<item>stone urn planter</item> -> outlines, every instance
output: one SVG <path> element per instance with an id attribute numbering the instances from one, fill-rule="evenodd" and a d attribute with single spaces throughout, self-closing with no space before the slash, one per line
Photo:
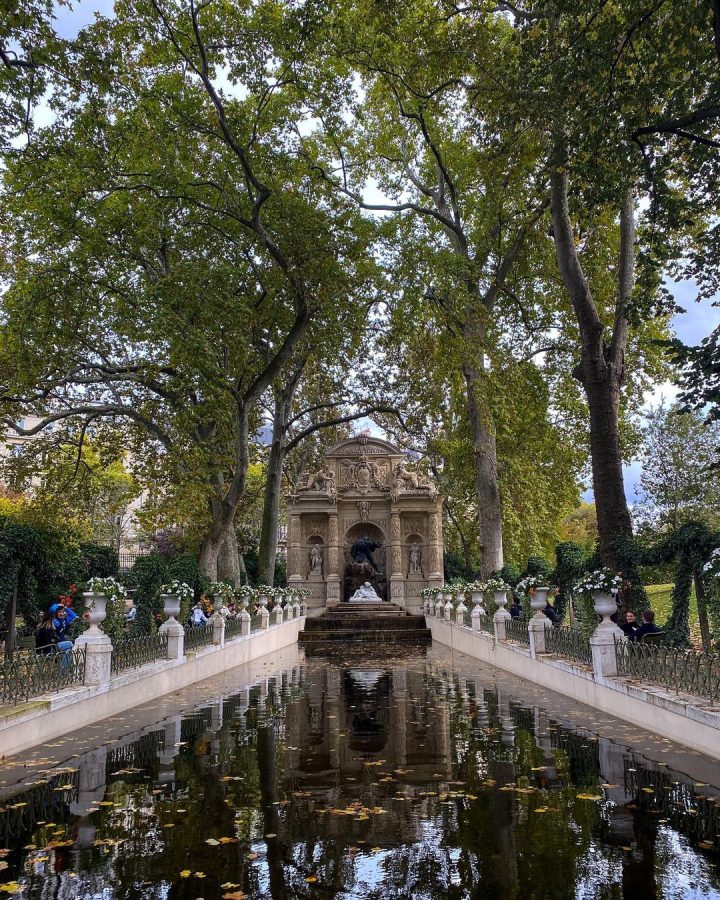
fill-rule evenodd
<path id="1" fill-rule="evenodd" d="M 494 601 L 498 608 L 498 610 L 504 610 L 507 603 L 507 590 L 501 590 L 497 591 L 494 591 Z"/>
<path id="2" fill-rule="evenodd" d="M 471 599 L 474 609 L 480 608 L 481 614 L 485 614 L 485 611 L 483 603 L 483 592 L 479 590 L 472 590 L 471 593 Z"/>
<path id="3" fill-rule="evenodd" d="M 82 596 L 85 609 L 88 613 L 88 621 L 90 626 L 86 634 L 88 635 L 103 635 L 98 626 L 106 619 L 106 612 L 107 598 L 104 594 L 89 592 L 84 592 Z"/>
<path id="4" fill-rule="evenodd" d="M 168 622 L 177 622 L 176 616 L 180 614 L 180 599 L 178 595 L 170 594 L 162 594 L 160 598 L 163 603 L 163 609 Z"/>
<path id="5" fill-rule="evenodd" d="M 530 601 L 530 606 L 535 612 L 534 618 L 538 619 L 545 618 L 543 610 L 544 610 L 547 604 L 547 598 L 550 589 L 547 587 L 536 587 Z"/>
<path id="6" fill-rule="evenodd" d="M 596 591 L 593 593 L 594 611 L 603 618 L 598 627 L 601 628 L 616 628 L 615 624 L 611 621 L 610 617 L 617 612 L 617 603 L 614 594 L 601 591 Z"/>

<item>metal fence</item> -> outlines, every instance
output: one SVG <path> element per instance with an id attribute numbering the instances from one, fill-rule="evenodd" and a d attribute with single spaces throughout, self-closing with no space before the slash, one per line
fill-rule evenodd
<path id="1" fill-rule="evenodd" d="M 186 651 L 194 649 L 212 643 L 214 629 L 212 624 L 206 624 L 208 625 L 188 626 L 185 629 L 184 647 Z"/>
<path id="2" fill-rule="evenodd" d="M 588 665 L 592 665 L 592 655 L 588 636 L 576 629 L 568 627 L 553 627 L 545 629 L 545 648 L 547 652 L 556 654 L 563 657 L 573 659 Z"/>
<path id="3" fill-rule="evenodd" d="M 84 647 L 78 649 L 59 651 L 48 654 L 29 653 L 20 655 L 8 662 L 0 662 L 0 705 L 15 705 L 44 694 L 59 691 L 64 688 L 84 683 L 86 651 Z"/>
<path id="4" fill-rule="evenodd" d="M 242 621 L 239 615 L 237 617 L 231 618 L 230 617 L 225 619 L 225 638 L 226 640 L 237 636 L 241 634 L 242 625 Z"/>
<path id="5" fill-rule="evenodd" d="M 714 654 L 676 649 L 656 645 L 616 640 L 615 647 L 618 675 L 634 678 L 658 684 L 677 693 L 681 691 L 707 698 L 713 701 L 720 701 L 720 657 Z"/>
<path id="6" fill-rule="evenodd" d="M 506 638 L 528 646 L 530 642 L 528 628 L 528 622 L 523 619 L 516 619 L 512 618 L 506 620 L 505 628 Z"/>
<path id="7" fill-rule="evenodd" d="M 475 618 L 477 630 L 494 635 L 494 627 L 492 614 L 481 614 Z"/>
<path id="8" fill-rule="evenodd" d="M 113 649 L 111 663 L 111 671 L 116 673 L 127 669 L 141 666 L 159 659 L 167 659 L 168 639 L 167 634 L 158 634 L 122 638 L 113 644 Z"/>

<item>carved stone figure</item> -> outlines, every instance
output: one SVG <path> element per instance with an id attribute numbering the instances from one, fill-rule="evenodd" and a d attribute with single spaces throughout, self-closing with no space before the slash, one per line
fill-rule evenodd
<path id="1" fill-rule="evenodd" d="M 322 574 L 322 566 L 323 558 L 321 548 L 317 545 L 313 545 L 310 550 L 309 557 L 309 562 L 310 564 L 309 571 L 311 575 L 317 575 Z"/>
<path id="2" fill-rule="evenodd" d="M 372 556 L 373 551 L 379 548 L 381 544 L 368 538 L 367 536 L 363 536 L 354 542 L 350 550 L 350 555 L 355 562 L 368 561 L 375 571 L 380 571 Z"/>
<path id="3" fill-rule="evenodd" d="M 360 516 L 360 521 L 364 523 L 368 521 L 370 509 L 370 501 L 358 501 L 357 504 L 359 510 Z"/>
<path id="4" fill-rule="evenodd" d="M 369 582 L 366 582 L 358 588 L 349 599 L 349 602 L 381 602 L 381 598 L 377 594 L 373 587 Z"/>
<path id="5" fill-rule="evenodd" d="M 326 492 L 333 494 L 335 491 L 335 474 L 329 467 L 324 466 L 316 473 L 309 473 L 305 476 L 305 480 L 304 484 L 298 483 L 296 490 L 299 492 L 310 491 Z"/>
<path id="6" fill-rule="evenodd" d="M 417 543 L 413 543 L 409 550 L 409 574 L 422 574 L 421 566 L 422 552 L 420 547 Z"/>

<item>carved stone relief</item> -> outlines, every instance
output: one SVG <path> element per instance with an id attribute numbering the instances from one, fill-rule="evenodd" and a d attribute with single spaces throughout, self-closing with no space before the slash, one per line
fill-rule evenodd
<path id="1" fill-rule="evenodd" d="M 317 534 L 325 538 L 326 532 L 326 516 L 305 516 L 303 519 L 303 527 L 305 538 L 313 534 Z"/>

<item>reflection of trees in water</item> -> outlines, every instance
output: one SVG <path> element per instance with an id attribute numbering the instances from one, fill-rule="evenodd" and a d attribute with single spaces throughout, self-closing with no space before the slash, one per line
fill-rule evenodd
<path id="1" fill-rule="evenodd" d="M 596 739 L 549 719 L 545 714 L 473 681 L 410 672 L 396 682 L 388 670 L 375 679 L 355 679 L 346 673 L 331 681 L 319 666 L 307 691 L 289 688 L 286 679 L 271 680 L 177 721 L 181 747 L 165 746 L 166 734 L 158 728 L 108 752 L 106 798 L 116 804 L 92 815 L 98 837 L 125 840 L 119 847 L 72 850 L 85 872 L 73 885 L 73 896 L 92 892 L 92 884 L 143 885 L 142 897 L 160 897 L 165 882 L 169 900 L 222 896 L 224 883 L 239 884 L 238 890 L 279 899 L 329 897 L 347 890 L 370 900 L 489 898 L 521 898 L 542 887 L 543 898 L 571 898 L 583 878 L 603 897 L 647 897 L 659 871 L 671 863 L 656 860 L 657 829 L 661 818 L 696 841 L 718 838 L 718 807 L 678 773 L 655 769 L 640 757 L 625 756 L 624 788 L 632 802 L 620 807 L 576 798 L 577 789 L 597 796 L 607 764 Z M 41 785 L 42 802 L 15 810 L 16 819 L 68 821 L 67 799 L 50 785 Z M 321 743 L 341 730 L 346 747 L 356 739 L 361 767 L 356 777 L 332 759 Z M 407 748 L 406 774 L 382 780 L 397 748 L 398 710 L 402 710 Z M 318 806 L 345 806 L 354 800 L 385 811 L 380 817 L 318 813 Z M 349 848 L 381 846 L 377 870 L 366 857 L 360 864 Z M 622 885 L 601 884 L 599 872 L 614 864 L 623 868 Z M 307 769 L 297 767 L 309 759 L 307 752 L 293 749 L 302 734 L 320 752 Z M 170 782 L 157 786 L 158 754 L 163 755 Z M 202 881 L 178 878 L 183 868 L 207 873 Z M 239 836 L 239 842 L 210 848 L 205 840 Z M 376 760 L 380 753 L 389 761 L 381 767 L 362 766 L 362 758 Z M 315 728 L 307 726 L 311 702 L 319 712 Z M 449 728 L 449 742 L 435 741 L 433 731 Z M 61 774 L 53 784 L 76 782 L 77 776 Z M 373 740 L 381 734 L 384 746 L 373 756 Z M 248 859 L 252 846 L 263 851 L 260 860 Z M 40 891 L 41 873 L 33 875 L 32 890 Z M 374 884 L 363 886 L 361 879 L 368 870 Z M 17 840 L 31 842 L 27 828 Z M 121 772 L 142 767 L 141 775 Z M 620 850 L 632 842 L 632 853 Z"/>
<path id="2" fill-rule="evenodd" d="M 36 785 L 0 800 L 0 846 L 4 848 L 19 848 L 29 842 L 39 822 L 54 822 L 61 825 L 70 819 L 69 804 L 77 800 L 78 782 L 78 772 L 64 771 L 48 778 L 46 783 Z M 66 790 L 59 789 L 67 785 Z M 7 880 L 0 877 L 0 881 Z"/>

